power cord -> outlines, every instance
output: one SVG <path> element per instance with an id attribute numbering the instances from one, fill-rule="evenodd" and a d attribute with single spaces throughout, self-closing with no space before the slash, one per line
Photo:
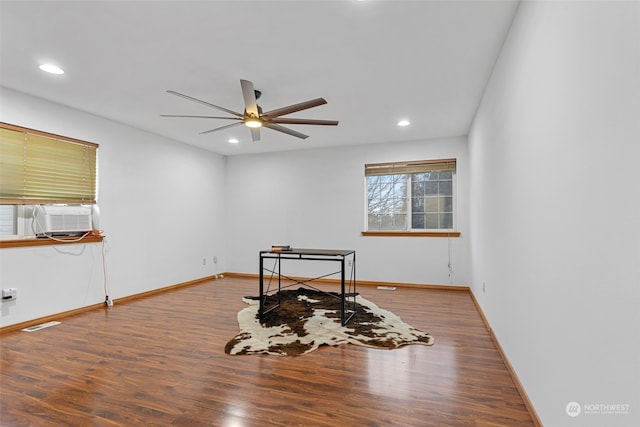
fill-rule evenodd
<path id="1" fill-rule="evenodd" d="M 110 299 L 109 296 L 107 281 L 106 258 L 106 251 L 105 246 L 106 238 L 103 238 L 102 243 L 102 249 L 101 254 L 102 252 L 103 275 L 103 286 L 105 297 L 105 304 L 107 308 L 113 308 L 113 300 Z"/>
<path id="2" fill-rule="evenodd" d="M 454 274 L 452 261 L 451 256 L 451 237 L 449 232 L 447 237 L 448 239 L 448 276 L 450 279 L 450 284 L 454 283 L 453 282 L 453 274 Z"/>
<path id="3" fill-rule="evenodd" d="M 108 292 L 106 268 L 106 252 L 105 247 L 106 237 L 104 237 L 102 241 L 102 248 L 101 248 L 103 272 L 103 286 L 105 297 L 105 306 L 109 308 L 113 308 L 113 300 L 109 298 Z M 89 230 L 80 237 L 76 239 L 59 239 L 44 232 L 41 233 L 42 236 L 52 240 L 64 243 L 70 243 L 79 242 L 89 235 L 96 237 L 102 237 L 104 233 L 100 230 Z M 38 218 L 38 214 L 42 208 L 42 205 L 35 205 L 32 217 L 31 227 L 34 235 L 38 235 L 36 229 L 36 224 L 40 230 L 45 230 Z"/>

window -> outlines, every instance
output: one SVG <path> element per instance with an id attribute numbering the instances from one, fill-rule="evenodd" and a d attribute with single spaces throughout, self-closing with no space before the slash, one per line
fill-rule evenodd
<path id="1" fill-rule="evenodd" d="M 17 236 L 17 221 L 16 206 L 8 205 L 0 205 L 0 236 Z"/>
<path id="2" fill-rule="evenodd" d="M 0 235 L 5 237 L 12 236 L 22 236 L 30 234 L 22 224 L 25 212 L 33 211 L 22 209 L 22 205 L 57 204 L 95 204 L 97 193 L 97 144 L 51 134 L 4 123 L 0 123 Z"/>
<path id="3" fill-rule="evenodd" d="M 399 231 L 454 230 L 454 199 L 456 159 L 439 160 L 369 164 L 365 165 L 365 171 L 367 198 L 367 231 Z"/>

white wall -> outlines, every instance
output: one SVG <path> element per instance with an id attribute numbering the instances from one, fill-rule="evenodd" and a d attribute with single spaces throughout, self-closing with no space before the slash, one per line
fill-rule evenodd
<path id="1" fill-rule="evenodd" d="M 258 252 L 275 244 L 289 244 L 295 247 L 342 249 L 355 249 L 357 258 L 357 277 L 362 280 L 424 284 L 467 285 L 469 277 L 468 240 L 468 203 L 467 143 L 465 137 L 434 140 L 306 150 L 257 155 L 228 157 L 227 162 L 227 271 L 258 274 Z M 457 229 L 463 233 L 461 238 L 377 237 L 361 237 L 365 224 L 364 164 L 368 163 L 453 157 L 458 158 L 457 187 Z M 291 262 L 289 272 L 309 277 L 311 267 Z M 450 278 L 448 268 L 449 244 L 454 273 Z"/>
<path id="2" fill-rule="evenodd" d="M 99 204 L 101 212 L 100 227 L 107 237 L 105 246 L 108 294 L 117 303 L 118 298 L 208 276 L 224 271 L 224 211 L 223 207 L 225 174 L 224 160 L 221 156 L 40 99 L 2 88 L 1 121 L 92 142 L 99 143 Z M 93 304 L 104 301 L 101 244 L 2 249 L 0 253 L 1 287 L 16 287 L 19 293 L 16 301 L 1 303 L 1 327 Z M 213 264 L 213 256 L 218 256 L 218 265 Z"/>
<path id="3" fill-rule="evenodd" d="M 545 426 L 640 426 L 640 180 L 637 173 L 640 156 L 640 2 L 524 2 L 520 7 L 471 130 L 469 140 L 471 195 L 471 286 Z M 584 413 L 595 404 L 628 404 L 629 414 L 615 415 Z M 569 401 L 581 404 L 582 414 L 570 418 L 565 411 Z M 486 293 L 482 293 L 482 281 L 486 282 Z"/>

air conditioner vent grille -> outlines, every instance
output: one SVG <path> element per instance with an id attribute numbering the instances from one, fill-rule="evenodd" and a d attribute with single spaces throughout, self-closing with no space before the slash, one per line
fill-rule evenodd
<path id="1" fill-rule="evenodd" d="M 43 206 L 37 222 L 42 229 L 38 230 L 38 234 L 65 234 L 86 232 L 92 230 L 92 211 L 90 206 Z"/>

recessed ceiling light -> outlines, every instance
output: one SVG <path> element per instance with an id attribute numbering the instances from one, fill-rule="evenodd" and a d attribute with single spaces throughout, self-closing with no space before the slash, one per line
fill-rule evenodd
<path id="1" fill-rule="evenodd" d="M 236 144 L 239 143 L 239 140 L 234 138 L 232 138 L 227 141 L 232 144 Z"/>
<path id="2" fill-rule="evenodd" d="M 53 74 L 64 74 L 64 71 L 60 68 L 54 65 L 50 64 L 43 64 L 39 66 L 40 69 L 46 72 Z"/>
<path id="3" fill-rule="evenodd" d="M 405 119 L 401 120 L 396 124 L 399 126 L 408 126 L 410 123 L 410 121 Z"/>

